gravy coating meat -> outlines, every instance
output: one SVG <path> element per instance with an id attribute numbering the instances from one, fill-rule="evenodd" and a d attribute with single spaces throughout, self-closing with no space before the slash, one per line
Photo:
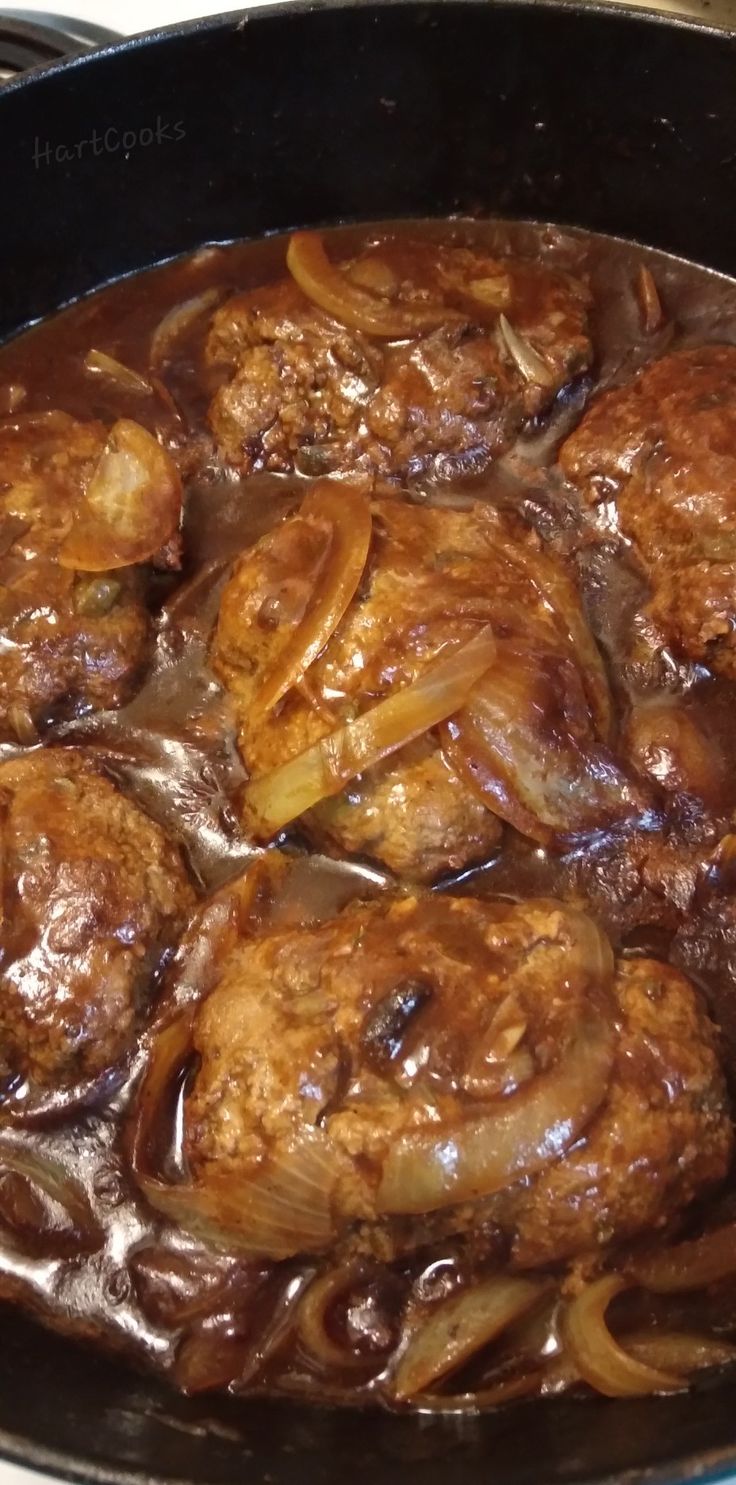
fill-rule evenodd
<path id="1" fill-rule="evenodd" d="M 735 1364 L 736 780 L 733 776 L 736 283 L 635 245 L 542 224 L 456 220 L 362 225 L 213 247 L 112 285 L 0 347 L 0 1296 L 59 1332 L 125 1356 L 189 1394 L 230 1390 L 225 1427 L 247 1396 L 460 1414 L 535 1395 L 641 1396 L 687 1388 L 699 1373 Z"/>
<path id="2" fill-rule="evenodd" d="M 173 536 L 178 525 L 181 494 L 175 469 L 151 436 L 131 422 L 115 425 L 128 435 L 128 447 L 116 448 L 102 423 L 77 421 L 59 410 L 0 424 L 0 739 L 29 743 L 48 722 L 86 711 L 120 706 L 133 693 L 152 654 L 152 630 L 143 571 L 137 564 L 136 523 L 139 498 L 151 502 L 155 518 L 155 500 L 162 491 L 172 507 L 161 528 L 154 531 L 151 554 Z M 154 461 L 153 480 L 148 480 L 143 461 Z M 165 565 L 178 562 L 174 547 L 164 557 Z"/>
<path id="3" fill-rule="evenodd" d="M 622 533 L 631 540 L 652 589 L 648 612 L 657 632 L 679 654 L 733 679 L 736 674 L 736 346 L 715 344 L 671 353 L 647 367 L 630 383 L 606 392 L 596 399 L 560 452 L 561 469 L 591 503 L 614 501 Z"/>
<path id="4" fill-rule="evenodd" d="M 212 665 L 235 703 L 242 755 L 255 783 L 246 793 L 245 821 L 263 838 L 307 809 L 301 822 L 312 838 L 336 848 L 373 857 L 396 871 L 425 881 L 488 857 L 498 842 L 502 817 L 540 841 L 578 833 L 629 817 L 645 807 L 645 790 L 628 778 L 611 751 L 610 700 L 605 672 L 575 592 L 562 564 L 541 549 L 538 539 L 479 502 L 461 511 L 417 506 L 389 496 L 369 503 L 359 489 L 323 482 L 306 497 L 300 510 L 242 556 L 224 590 L 211 652 Z M 421 714 L 410 687 L 426 684 L 440 664 L 456 664 L 485 623 L 493 631 L 482 686 L 464 709 L 456 692 L 435 720 L 455 719 L 444 730 L 416 723 Z M 352 743 L 350 729 L 371 707 L 404 691 L 407 715 L 390 748 Z M 344 568 L 338 539 L 341 525 L 351 532 L 366 531 L 366 565 L 353 574 L 348 593 L 339 589 Z M 328 628 L 320 629 L 315 658 L 308 639 L 330 596 L 340 590 Z M 316 761 L 318 786 L 301 790 L 299 758 Z"/>
<path id="5" fill-rule="evenodd" d="M 192 1042 L 198 1065 L 186 1099 L 183 1140 L 195 1185 L 187 1193 L 190 1214 L 226 1234 L 235 1248 L 273 1255 L 338 1246 L 343 1253 L 377 1252 L 384 1259 L 435 1236 L 497 1227 L 507 1240 L 512 1267 L 534 1267 L 601 1250 L 632 1235 L 662 1227 L 725 1178 L 733 1148 L 733 1126 L 714 1030 L 698 994 L 681 972 L 649 959 L 616 961 L 606 938 L 583 913 L 550 899 L 512 904 L 420 895 L 354 906 L 319 926 L 301 929 L 272 927 L 236 943 L 223 958 L 215 987 L 195 1013 Z"/>
<path id="6" fill-rule="evenodd" d="M 327 262 L 319 240 L 299 233 L 288 253 L 293 277 L 230 299 L 215 314 L 205 353 L 209 366 L 225 377 L 212 402 L 208 416 L 222 458 L 247 474 L 257 469 L 314 474 L 362 470 L 390 477 L 433 470 L 440 475 L 481 469 L 507 446 L 521 427 L 551 404 L 558 391 L 588 367 L 592 354 L 588 328 L 589 291 L 584 281 L 533 258 L 495 257 L 467 248 L 421 242 L 383 240 L 334 267 Z"/>
<path id="7" fill-rule="evenodd" d="M 29 754 L 0 766 L 0 818 L 3 862 L 2 921 L 0 928 L 0 1120 L 19 1120 L 86 1096 L 105 1074 L 118 1071 L 132 1045 L 138 1016 L 165 954 L 175 942 L 193 904 L 193 893 L 178 849 L 146 815 L 77 750 L 51 749 Z"/>

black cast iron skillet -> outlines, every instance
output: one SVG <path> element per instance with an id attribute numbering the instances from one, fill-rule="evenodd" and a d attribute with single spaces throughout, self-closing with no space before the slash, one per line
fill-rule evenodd
<path id="1" fill-rule="evenodd" d="M 0 90 L 0 337 L 110 278 L 215 240 L 342 220 L 480 212 L 546 219 L 627 236 L 736 275 L 736 36 L 725 30 L 594 4 L 401 0 L 382 4 L 287 5 L 174 29 L 41 70 Z M 403 1485 L 409 1474 L 425 1485 L 633 1485 L 715 1480 L 736 1469 L 736 1387 L 710 1384 L 683 1397 L 625 1402 L 561 1400 L 526 1404 L 484 1418 L 447 1421 L 312 1409 L 281 1403 L 182 1400 L 155 1381 L 45 1333 L 11 1310 L 3 1311 L 0 1338 L 0 1451 L 19 1462 L 85 1480 L 237 1485 Z"/>

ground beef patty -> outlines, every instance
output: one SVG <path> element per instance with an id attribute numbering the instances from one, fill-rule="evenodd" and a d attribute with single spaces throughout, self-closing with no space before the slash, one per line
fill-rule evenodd
<path id="1" fill-rule="evenodd" d="M 211 404 L 209 418 L 222 458 L 246 473 L 261 469 L 312 474 L 362 470 L 388 476 L 408 476 L 430 469 L 441 475 L 482 468 L 508 445 L 525 423 L 550 405 L 558 391 L 588 366 L 592 355 L 588 329 L 589 292 L 583 280 L 530 259 L 489 256 L 463 247 L 387 239 L 339 265 L 352 289 L 359 285 L 380 308 L 407 309 L 439 305 L 436 326 L 393 342 L 346 326 L 313 303 L 291 278 L 233 297 L 215 314 L 206 349 L 207 364 L 225 378 Z"/>

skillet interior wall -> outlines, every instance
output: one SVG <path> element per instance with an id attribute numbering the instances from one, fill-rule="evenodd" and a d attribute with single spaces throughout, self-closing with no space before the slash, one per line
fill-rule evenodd
<path id="1" fill-rule="evenodd" d="M 2 194 L 0 337 L 110 278 L 211 241 L 251 236 L 304 224 L 477 212 L 555 221 L 633 238 L 730 273 L 736 265 L 736 218 L 732 209 L 736 172 L 736 42 L 731 35 L 645 16 L 573 6 L 450 2 L 281 9 L 184 28 L 12 84 L 0 94 L 0 163 Z"/>
<path id="2" fill-rule="evenodd" d="M 0 95 L 0 177 L 2 191 L 0 336 L 106 280 L 210 240 L 341 219 L 479 212 L 546 218 L 635 238 L 735 273 L 736 40 L 727 34 L 591 8 L 469 5 L 460 0 L 446 5 L 404 4 L 265 13 L 192 27 L 12 85 Z M 732 1389 L 626 1404 L 558 1402 L 452 1423 L 297 1410 L 284 1405 L 185 1403 L 155 1384 L 39 1332 L 21 1315 L 4 1314 L 0 1369 L 0 1446 L 13 1457 L 87 1478 L 127 1478 L 312 1485 L 344 1478 L 397 1485 L 413 1467 L 427 1485 L 492 1477 L 495 1485 L 538 1485 L 539 1481 L 681 1480 L 736 1458 Z M 130 152 L 73 148 L 111 126 L 138 136 Z M 68 147 L 73 159 L 34 163 L 35 143 Z M 171 137 L 179 120 L 184 135 L 143 146 L 140 131 L 157 128 L 159 118 Z"/>

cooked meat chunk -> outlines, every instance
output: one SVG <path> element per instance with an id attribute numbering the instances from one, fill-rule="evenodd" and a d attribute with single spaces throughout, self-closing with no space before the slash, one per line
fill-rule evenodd
<path id="1" fill-rule="evenodd" d="M 577 596 L 560 562 L 541 551 L 538 539 L 480 502 L 463 511 L 431 508 L 388 497 L 373 501 L 367 560 L 317 656 L 292 672 L 284 696 L 268 707 L 260 700 L 284 664 L 344 569 L 334 525 L 360 526 L 360 494 L 325 482 L 307 496 L 299 514 L 284 521 L 239 560 L 224 591 L 211 654 L 213 667 L 235 702 L 241 752 L 253 779 L 260 781 L 309 748 L 324 742 L 324 767 L 337 749 L 343 766 L 350 755 L 350 735 L 338 745 L 327 740 L 380 702 L 416 682 L 489 622 L 498 641 L 477 716 L 468 709 L 446 729 L 412 733 L 410 710 L 406 745 L 371 766 L 346 770 L 303 817 L 304 828 L 320 843 L 371 856 L 402 874 L 426 881 L 489 856 L 499 840 L 498 816 L 542 841 L 595 828 L 633 813 L 642 796 L 623 776 L 608 750 L 610 712 L 606 678 Z M 277 832 L 250 811 L 246 793 L 246 821 L 263 839 Z M 344 511 L 327 520 L 328 506 L 343 499 Z"/>
<path id="2" fill-rule="evenodd" d="M 207 346 L 207 363 L 229 377 L 214 395 L 209 418 L 222 457 L 246 473 L 259 469 L 316 474 L 362 469 L 388 476 L 415 474 L 430 468 L 443 475 L 459 468 L 480 468 L 505 448 L 526 422 L 550 404 L 558 391 L 590 363 L 591 349 L 587 325 L 589 294 L 583 281 L 531 259 L 495 258 L 462 247 L 387 239 L 340 265 L 349 292 L 359 286 L 378 310 L 408 311 L 439 305 L 436 327 L 388 341 L 346 326 L 312 302 L 291 279 L 233 297 L 215 315 Z"/>
<path id="3" fill-rule="evenodd" d="M 101 423 L 81 423 L 60 412 L 25 417 L 0 428 L 0 739 L 33 742 L 35 730 L 55 717 L 118 706 L 132 694 L 150 655 L 151 625 L 145 602 L 145 585 L 140 567 L 109 564 L 117 570 L 105 571 L 101 562 L 82 572 L 59 562 L 60 549 L 69 535 L 86 490 L 106 448 L 108 434 Z"/>
<path id="4" fill-rule="evenodd" d="M 3 866 L 2 924 L 0 928 L 0 1006 L 2 1091 L 0 1118 L 22 1118 L 57 1098 L 83 1095 L 109 1070 L 118 1067 L 130 1047 L 138 1009 L 166 950 L 173 944 L 193 905 L 193 895 L 178 849 L 146 815 L 81 755 L 73 750 L 50 749 L 1 765 L 0 782 Z"/>
<path id="5" fill-rule="evenodd" d="M 648 612 L 665 639 L 678 653 L 731 677 L 736 673 L 736 345 L 711 345 L 670 354 L 646 368 L 629 384 L 605 393 L 597 399 L 561 450 L 560 461 L 565 476 L 577 485 L 590 503 L 614 500 L 622 533 L 632 541 L 653 590 Z"/>
<path id="6" fill-rule="evenodd" d="M 316 928 L 267 928 L 229 949 L 213 991 L 196 1012 L 193 1041 L 199 1064 L 185 1104 L 185 1146 L 199 1198 L 237 1245 L 278 1255 L 341 1245 L 386 1256 L 424 1241 L 433 1220 L 447 1236 L 491 1223 L 504 1231 L 517 1267 L 534 1267 L 593 1250 L 669 1221 L 727 1173 L 734 1131 L 712 1027 L 692 985 L 678 971 L 649 960 L 614 962 L 611 948 L 590 919 L 558 902 L 542 899 L 516 904 L 434 896 L 387 900 L 354 907 Z"/>
<path id="7" fill-rule="evenodd" d="M 726 1173 L 732 1138 L 713 1029 L 690 982 L 677 969 L 647 958 L 620 961 L 615 986 L 620 1026 L 615 1064 L 605 1104 L 579 1145 L 515 1196 L 510 1207 L 514 1228 L 512 1254 L 515 1267 L 532 1267 L 584 1252 L 594 1252 L 612 1241 L 656 1232 Z"/>

